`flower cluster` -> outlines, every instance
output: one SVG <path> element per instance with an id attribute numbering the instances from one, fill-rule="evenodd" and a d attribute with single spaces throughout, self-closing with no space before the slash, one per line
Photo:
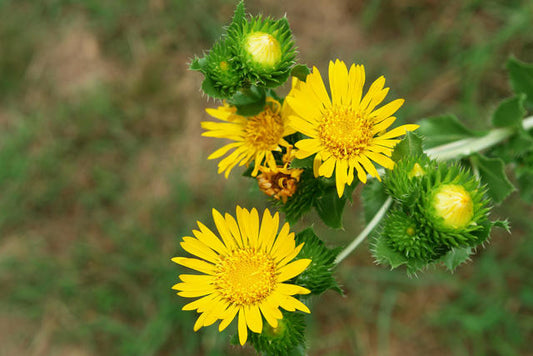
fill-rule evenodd
<path id="1" fill-rule="evenodd" d="M 360 64 L 347 65 L 339 59 L 329 62 L 327 81 L 317 68 L 295 63 L 296 53 L 288 20 L 247 16 L 241 0 L 225 33 L 202 58 L 195 58 L 189 67 L 204 74 L 203 93 L 222 101 L 217 108 L 209 108 L 205 111 L 217 121 L 202 121 L 203 135 L 223 142 L 207 159 L 219 159 L 218 172 L 228 178 L 235 167 L 245 167 L 244 173 L 286 218 L 282 224 L 279 214 L 265 210 L 261 220 L 256 209 L 236 208 L 236 217 L 213 210 L 215 232 L 200 222 L 192 236 L 184 236 L 180 246 L 193 257 L 174 257 L 172 261 L 195 272 L 181 274 L 173 287 L 182 298 L 198 298 L 185 305 L 182 310 L 196 310 L 199 314 L 194 330 L 219 322 L 218 329 L 222 332 L 237 318 L 235 344 L 251 343 L 258 352 L 270 355 L 297 354 L 305 351 L 305 313 L 310 313 L 311 295 L 317 296 L 331 289 L 342 293 L 333 275 L 335 267 L 375 228 L 372 251 L 377 261 L 395 268 L 405 264 L 409 275 L 440 262 L 452 271 L 488 239 L 493 226 L 508 228 L 506 222 L 489 220 L 491 206 L 501 202 L 515 189 L 505 175 L 503 162 L 496 156 L 508 156 L 510 162 L 530 162 L 533 138 L 523 126 L 525 92 L 505 101 L 496 110 L 493 120 L 498 134 L 486 135 L 468 130 L 455 117 L 443 116 L 394 127 L 396 113 L 404 103 L 403 98 L 384 102 L 389 90 L 382 75 L 368 85 L 364 66 Z M 362 192 L 365 214 L 370 223 L 348 247 L 329 249 L 310 227 L 294 234 L 290 229 L 309 210 L 314 209 L 323 223 L 332 228 L 342 228 L 343 209 L 359 183 L 366 184 Z M 533 76 L 533 68 L 514 62 L 516 81 Z M 475 153 L 501 143 L 507 138 L 511 144 L 494 148 L 491 158 Z M 274 91 L 291 78 L 292 86 L 284 98 Z M 467 157 L 460 163 L 443 163 L 445 159 Z M 522 172 L 519 179 L 533 176 L 532 168 Z M 429 150 L 424 151 L 419 133 L 425 136 Z M 463 139 L 455 143 L 458 134 Z"/>

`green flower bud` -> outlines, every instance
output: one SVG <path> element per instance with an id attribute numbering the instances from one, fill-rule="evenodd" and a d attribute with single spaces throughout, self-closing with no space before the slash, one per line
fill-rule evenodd
<path id="1" fill-rule="evenodd" d="M 236 62 L 230 46 L 228 45 L 227 41 L 223 40 L 216 43 L 206 56 L 200 59 L 195 58 L 189 67 L 193 70 L 197 70 L 203 73 L 205 77 L 202 87 L 203 91 L 208 95 L 215 98 L 224 99 L 230 99 L 236 91 L 242 87 L 244 78 L 237 62 Z"/>
<path id="2" fill-rule="evenodd" d="M 283 312 L 283 318 L 278 321 L 278 325 L 275 329 L 267 323 L 264 326 L 261 334 L 251 332 L 249 336 L 249 340 L 258 353 L 263 353 L 267 355 L 278 356 L 293 354 L 303 354 L 306 352 L 296 353 L 294 351 L 305 351 L 305 338 L 304 334 L 305 330 L 305 317 L 302 313 Z"/>
<path id="3" fill-rule="evenodd" d="M 418 199 L 422 178 L 430 171 L 436 169 L 437 163 L 428 159 L 427 155 L 419 155 L 406 158 L 398 161 L 393 170 L 388 170 L 383 180 L 387 193 L 402 203 L 410 205 L 416 202 Z"/>
<path id="4" fill-rule="evenodd" d="M 427 263 L 431 262 L 445 254 L 447 252 L 447 248 L 441 244 L 438 238 L 438 234 L 435 234 L 420 217 L 416 218 L 416 213 L 410 216 L 402 210 L 397 208 L 392 211 L 385 220 L 381 234 L 393 250 L 403 255 L 408 260 L 419 260 Z"/>
<path id="5" fill-rule="evenodd" d="M 292 65 L 293 67 L 296 53 L 289 24 L 286 18 L 276 20 L 259 16 L 250 19 L 231 26 L 228 30 L 228 40 L 233 44 L 233 49 L 242 65 L 242 69 L 253 84 L 262 85 L 269 87 L 276 87 L 282 85 L 288 78 Z"/>
<path id="6" fill-rule="evenodd" d="M 441 242 L 450 247 L 462 247 L 479 245 L 488 237 L 488 233 L 483 229 L 490 229 L 491 224 L 488 219 L 489 199 L 484 196 L 485 190 L 471 172 L 463 169 L 456 165 L 449 166 L 440 165 L 437 169 L 429 173 L 424 179 L 422 190 L 424 197 L 420 202 L 419 207 L 433 229 L 440 233 Z"/>

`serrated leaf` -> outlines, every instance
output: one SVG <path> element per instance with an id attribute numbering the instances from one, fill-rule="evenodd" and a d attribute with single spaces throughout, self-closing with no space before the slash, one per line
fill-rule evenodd
<path id="1" fill-rule="evenodd" d="M 533 64 L 523 62 L 511 56 L 507 62 L 507 67 L 509 74 L 510 82 L 513 89 L 516 94 L 522 93 L 526 95 L 526 102 L 528 107 L 533 107 Z"/>
<path id="2" fill-rule="evenodd" d="M 488 191 L 488 195 L 493 199 L 496 204 L 500 204 L 505 198 L 515 190 L 515 188 L 506 176 L 504 162 L 499 158 L 488 158 L 476 153 L 471 156 L 471 162 L 479 171 L 482 183 L 487 185 Z"/>
<path id="3" fill-rule="evenodd" d="M 441 145 L 462 139 L 481 136 L 486 133 L 483 132 L 471 130 L 467 128 L 453 115 L 445 115 L 423 119 L 417 123 L 421 126 L 417 130 L 417 134 L 424 136 L 423 147 L 426 149 Z"/>
<path id="4" fill-rule="evenodd" d="M 364 187 L 362 191 L 361 196 L 363 204 L 364 218 L 367 223 L 376 215 L 379 210 L 383 205 L 388 197 L 385 188 L 384 184 L 376 180 L 370 180 Z"/>
<path id="5" fill-rule="evenodd" d="M 439 259 L 446 267 L 449 271 L 453 272 L 458 266 L 464 263 L 469 260 L 469 256 L 473 253 L 472 247 L 464 247 L 462 248 L 453 248 L 445 255 Z"/>
<path id="6" fill-rule="evenodd" d="M 411 132 L 407 132 L 404 138 L 401 142 L 396 145 L 391 158 L 396 162 L 404 158 L 421 155 L 423 152 L 422 144 L 422 140 L 420 136 L 415 133 Z"/>
<path id="7" fill-rule="evenodd" d="M 202 91 L 209 96 L 214 98 L 221 99 L 225 99 L 224 95 L 218 91 L 215 87 L 213 82 L 207 75 L 202 83 Z"/>
<path id="8" fill-rule="evenodd" d="M 291 71 L 291 75 L 295 77 L 304 82 L 306 81 L 306 78 L 311 72 L 310 68 L 303 64 L 299 64 L 299 65 L 294 66 Z"/>
<path id="9" fill-rule="evenodd" d="M 501 102 L 493 114 L 492 118 L 492 122 L 493 126 L 498 127 L 514 127 L 523 131 L 522 120 L 526 113 L 526 111 L 524 108 L 524 102 L 527 97 L 523 94 L 519 94 L 511 98 L 507 98 Z"/>
<path id="10" fill-rule="evenodd" d="M 266 93 L 264 89 L 252 86 L 248 89 L 241 90 L 234 94 L 232 98 L 228 102 L 233 105 L 237 108 L 237 114 L 243 116 L 252 116 L 262 112 L 266 104 Z"/>
<path id="11" fill-rule="evenodd" d="M 391 249 L 384 238 L 379 235 L 375 240 L 372 248 L 372 252 L 377 263 L 389 265 L 393 269 L 407 263 L 407 259 L 399 253 Z"/>

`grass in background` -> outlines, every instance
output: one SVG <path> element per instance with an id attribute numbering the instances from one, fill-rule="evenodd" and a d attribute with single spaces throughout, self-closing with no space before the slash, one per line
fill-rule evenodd
<path id="1" fill-rule="evenodd" d="M 201 77 L 185 70 L 189 59 L 211 45 L 233 12 L 233 1 L 49 1 L 43 3 L 4 0 L 0 2 L 0 290 L 0 354 L 59 355 L 196 355 L 251 354 L 228 345 L 229 333 L 219 335 L 215 327 L 193 334 L 194 313 L 178 311 L 185 302 L 170 290 L 180 270 L 168 260 L 180 252 L 177 238 L 190 233 L 197 221 L 210 222 L 211 207 L 233 212 L 235 204 L 266 206 L 264 199 L 250 181 L 243 183 L 236 171 L 228 181 L 216 175 L 216 163 L 205 159 L 216 144 L 200 137 L 199 121 L 207 104 L 198 91 Z M 524 60 L 533 61 L 532 6 L 528 1 L 476 1 L 455 3 L 386 1 L 359 2 L 341 1 L 334 7 L 324 4 L 312 9 L 302 0 L 285 5 L 255 0 L 247 3 L 249 11 L 279 16 L 287 11 L 303 60 L 324 69 L 328 59 L 338 57 L 364 63 L 374 78 L 383 72 L 396 97 L 405 97 L 404 120 L 452 111 L 472 126 L 482 127 L 495 104 L 509 93 L 502 64 L 510 52 Z M 347 292 L 347 299 L 330 292 L 317 302 L 310 319 L 311 354 L 520 355 L 529 352 L 528 340 L 533 331 L 532 235 L 531 208 L 518 203 L 516 194 L 500 213 L 513 222 L 513 236 L 495 235 L 492 243 L 454 276 L 433 270 L 415 279 L 374 266 L 368 251 L 362 248 L 339 269 L 338 277 Z M 346 243 L 360 230 L 359 203 L 346 211 L 346 231 L 333 232 L 319 226 L 320 234 L 330 242 Z M 242 183 L 251 187 L 243 193 Z"/>

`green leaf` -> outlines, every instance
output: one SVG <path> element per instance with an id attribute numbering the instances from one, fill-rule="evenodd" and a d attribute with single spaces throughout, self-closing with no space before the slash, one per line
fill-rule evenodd
<path id="1" fill-rule="evenodd" d="M 411 132 L 407 132 L 404 138 L 401 142 L 397 144 L 392 154 L 392 159 L 396 162 L 402 159 L 423 154 L 422 141 L 421 137 L 415 133 Z"/>
<path id="2" fill-rule="evenodd" d="M 306 78 L 311 72 L 310 68 L 303 64 L 299 64 L 299 65 L 294 66 L 291 71 L 291 75 L 295 77 L 304 82 L 306 81 Z"/>
<path id="3" fill-rule="evenodd" d="M 516 172 L 517 183 L 519 188 L 520 194 L 521 199 L 529 203 L 533 203 L 533 165 L 529 164 L 525 164 L 516 168 Z"/>
<path id="4" fill-rule="evenodd" d="M 452 248 L 449 252 L 438 260 L 443 263 L 449 271 L 453 272 L 458 266 L 468 261 L 471 254 L 472 256 L 473 251 L 471 247 L 464 247 L 460 248 Z"/>
<path id="5" fill-rule="evenodd" d="M 339 229 L 343 227 L 342 220 L 343 211 L 347 200 L 352 200 L 351 196 L 359 181 L 355 179 L 351 186 L 346 186 L 342 197 L 339 199 L 335 185 L 328 185 L 324 183 L 325 188 L 322 195 L 317 198 L 314 202 L 315 209 L 317 210 L 319 216 L 326 225 L 332 228 Z"/>
<path id="6" fill-rule="evenodd" d="M 266 93 L 264 89 L 253 86 L 247 89 L 243 89 L 234 94 L 234 95 L 228 102 L 233 105 L 237 108 L 237 114 L 244 116 L 252 116 L 257 114 L 261 112 L 264 108 L 266 104 Z"/>
<path id="7" fill-rule="evenodd" d="M 345 204 L 347 199 L 344 197 L 339 198 L 335 187 L 330 187 L 324 195 L 315 200 L 314 206 L 317 211 L 319 216 L 326 225 L 332 228 L 339 229 L 343 227 L 342 221 L 342 217 Z"/>
<path id="8" fill-rule="evenodd" d="M 499 158 L 488 158 L 476 153 L 471 156 L 471 162 L 479 171 L 482 183 L 487 185 L 488 191 L 488 195 L 493 199 L 496 204 L 500 204 L 505 198 L 515 190 L 515 188 L 506 176 L 504 162 Z"/>
<path id="9" fill-rule="evenodd" d="M 407 263 L 407 259 L 401 254 L 391 249 L 388 245 L 385 238 L 379 236 L 375 238 L 375 239 L 373 244 L 371 248 L 373 255 L 377 263 L 382 264 L 389 265 L 393 269 Z"/>
<path id="10" fill-rule="evenodd" d="M 501 158 L 507 163 L 518 162 L 521 157 L 533 151 L 533 139 L 530 134 L 523 130 L 519 130 L 517 134 L 514 135 L 507 140 L 492 149 L 490 155 Z"/>
<path id="11" fill-rule="evenodd" d="M 202 91 L 209 96 L 214 98 L 221 99 L 225 99 L 225 97 L 221 92 L 216 89 L 213 81 L 207 76 L 205 76 L 205 78 L 203 82 L 202 83 Z"/>
<path id="12" fill-rule="evenodd" d="M 302 168 L 302 169 L 306 168 L 313 169 L 313 164 L 314 156 L 316 155 L 313 155 L 303 159 L 296 159 L 296 158 L 291 161 L 290 166 L 292 168 Z"/>
<path id="13" fill-rule="evenodd" d="M 467 128 L 453 115 L 443 115 L 424 119 L 418 122 L 420 126 L 417 130 L 418 134 L 424 137 L 423 145 L 425 149 L 441 145 L 462 139 L 481 136 L 485 134 L 484 132 L 474 131 Z"/>
<path id="14" fill-rule="evenodd" d="M 363 204 L 364 218 L 367 223 L 376 215 L 379 210 L 383 205 L 388 197 L 385 188 L 384 184 L 374 179 L 368 182 L 364 187 L 362 191 L 361 196 Z"/>
<path id="15" fill-rule="evenodd" d="M 332 289 L 342 294 L 342 292 L 333 275 L 334 270 L 336 265 L 335 260 L 341 248 L 330 249 L 326 247 L 324 243 L 314 232 L 312 228 L 308 228 L 295 235 L 295 240 L 297 245 L 304 243 L 304 245 L 297 257 L 311 259 L 311 263 L 304 272 L 296 277 L 294 283 L 309 289 L 311 293 L 317 295 L 322 293 L 329 289 Z"/>
<path id="16" fill-rule="evenodd" d="M 522 93 L 526 95 L 526 103 L 529 108 L 533 107 L 533 64 L 522 62 L 512 56 L 507 62 L 507 69 L 509 73 L 510 81 L 512 87 L 515 93 L 518 94 Z"/>
<path id="17" fill-rule="evenodd" d="M 527 111 L 524 108 L 524 102 L 526 97 L 523 93 L 518 95 L 504 100 L 499 104 L 492 117 L 492 124 L 496 127 L 515 127 L 523 131 L 522 121 Z"/>

